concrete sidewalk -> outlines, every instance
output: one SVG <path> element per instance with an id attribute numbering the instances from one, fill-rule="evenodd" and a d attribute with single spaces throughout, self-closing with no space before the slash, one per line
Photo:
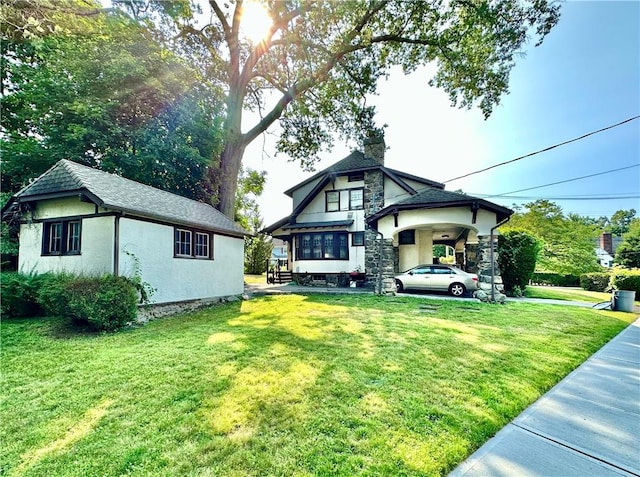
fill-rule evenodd
<path id="1" fill-rule="evenodd" d="M 504 428 L 452 472 L 448 477 L 507 476 L 581 477 L 592 476 L 640 476 L 640 318 L 602 348 Z"/>

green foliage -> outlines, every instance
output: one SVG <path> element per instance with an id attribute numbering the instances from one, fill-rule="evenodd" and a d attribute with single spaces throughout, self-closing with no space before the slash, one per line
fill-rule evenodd
<path id="1" fill-rule="evenodd" d="M 204 198 L 203 179 L 205 170 L 219 150 L 221 121 L 216 113 L 222 109 L 216 93 L 193 70 L 156 40 L 154 30 L 121 15 L 110 14 L 87 17 L 84 32 L 71 35 L 58 34 L 24 40 L 3 42 L 3 90 L 0 124 L 3 158 L 2 190 L 15 192 L 63 157 L 191 198 Z"/>
<path id="2" fill-rule="evenodd" d="M 43 312 L 37 299 L 38 292 L 42 278 L 40 275 L 30 273 L 14 272 L 1 273 L 0 293 L 1 297 L 0 304 L 0 309 L 3 316 L 12 317 L 31 317 L 40 315 Z"/>
<path id="3" fill-rule="evenodd" d="M 612 271 L 610 283 L 611 288 L 618 290 L 627 290 L 636 292 L 636 297 L 640 297 L 640 269 L 632 269 L 630 270 L 617 268 Z"/>
<path id="4" fill-rule="evenodd" d="M 31 317 L 43 314 L 62 317 L 86 324 L 98 331 L 112 331 L 122 327 L 126 324 L 135 321 L 137 314 L 138 291 L 135 283 L 127 277 L 108 275 L 94 277 L 62 273 L 28 274 L 15 272 L 2 274 L 1 291 L 2 295 L 1 310 L 3 316 L 14 317 Z"/>
<path id="5" fill-rule="evenodd" d="M 270 237 L 265 234 L 260 232 L 264 226 L 259 214 L 250 217 L 251 223 L 250 231 L 253 235 L 245 237 L 245 254 L 244 271 L 248 274 L 263 274 L 266 270 L 267 264 L 271 256 L 273 245 Z"/>
<path id="6" fill-rule="evenodd" d="M 46 273 L 41 275 L 43 279 L 37 294 L 37 300 L 47 316 L 58 317 L 68 317 L 70 314 L 67 291 L 72 282 L 79 279 L 78 275 L 66 272 L 60 272 L 58 273 Z"/>
<path id="7" fill-rule="evenodd" d="M 189 63 L 197 66 L 201 76 L 225 93 L 224 147 L 218 164 L 209 171 L 213 192 L 220 200 L 219 209 L 233 218 L 238 174 L 245 148 L 278 121 L 280 128 L 277 150 L 300 162 L 304 168 L 313 168 L 321 150 L 331 150 L 334 136 L 360 141 L 367 131 L 376 130 L 374 108 L 367 104 L 367 98 L 376 92 L 379 80 L 396 68 L 408 73 L 426 64 L 438 65 L 431 84 L 447 91 L 453 104 L 468 108 L 477 105 L 487 117 L 507 91 L 510 71 L 532 33 L 540 42 L 559 20 L 559 7 L 545 0 L 516 2 L 434 2 L 393 0 L 385 2 L 303 1 L 260 2 L 268 8 L 273 25 L 264 41 L 257 43 L 243 36 L 242 2 L 199 2 L 197 9 L 186 0 L 168 2 L 152 1 L 146 9 L 138 2 L 115 0 L 114 5 L 129 9 L 133 16 L 162 23 L 167 38 Z M 254 123 L 245 125 L 246 110 L 259 112 Z"/>
<path id="8" fill-rule="evenodd" d="M 610 230 L 613 235 L 621 236 L 629 232 L 630 226 L 636 215 L 636 209 L 630 209 L 628 210 L 619 210 L 614 213 L 611 217 L 610 222 Z"/>
<path id="9" fill-rule="evenodd" d="M 136 288 L 127 277 L 109 275 L 98 277 L 80 277 L 69 282 L 65 288 L 65 293 L 67 302 L 68 316 L 73 320 L 87 324 L 97 331 L 114 331 L 136 320 L 138 296 Z"/>
<path id="10" fill-rule="evenodd" d="M 532 283 L 543 285 L 571 287 L 579 286 L 580 282 L 580 276 L 572 274 L 564 274 L 549 272 L 534 272 L 531 277 Z"/>
<path id="11" fill-rule="evenodd" d="M 525 232 L 517 231 L 509 231 L 498 236 L 498 263 L 506 293 L 511 295 L 517 290 L 523 291 L 526 287 L 536 266 L 536 257 L 539 249 L 539 245 L 535 237 Z"/>
<path id="12" fill-rule="evenodd" d="M 576 220 L 575 216 L 565 217 L 560 207 L 556 204 L 547 200 L 539 200 L 516 208 L 516 212 L 511 217 L 509 222 L 503 226 L 500 230 L 523 230 L 536 237 L 542 245 L 537 258 L 536 271 L 563 274 L 580 275 L 584 273 L 600 271 L 601 267 L 597 263 L 594 243 L 600 232 L 599 228 L 595 225 L 587 225 L 581 220 Z"/>
<path id="13" fill-rule="evenodd" d="M 584 274 L 580 276 L 580 285 L 584 290 L 593 291 L 604 292 L 609 289 L 610 276 L 610 272 L 595 272 L 591 273 Z"/>
<path id="14" fill-rule="evenodd" d="M 640 218 L 636 218 L 629 223 L 628 232 L 623 235 L 623 242 L 617 247 L 614 261 L 616 265 L 628 268 L 640 268 Z"/>

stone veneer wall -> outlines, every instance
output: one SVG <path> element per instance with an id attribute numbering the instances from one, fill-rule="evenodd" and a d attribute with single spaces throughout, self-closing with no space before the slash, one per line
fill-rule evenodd
<path id="1" fill-rule="evenodd" d="M 374 229 L 367 228 L 365 231 L 365 269 L 367 277 L 367 285 L 374 287 L 377 293 L 380 293 L 379 285 L 380 269 L 382 272 L 382 279 L 393 277 L 397 268 L 397 251 L 393 245 L 393 241 L 390 237 L 381 239 L 378 233 Z M 366 218 L 380 210 L 384 207 L 384 178 L 381 171 L 376 170 L 374 171 L 366 171 L 364 179 L 364 194 L 363 203 Z M 380 240 L 383 240 L 381 252 Z"/>

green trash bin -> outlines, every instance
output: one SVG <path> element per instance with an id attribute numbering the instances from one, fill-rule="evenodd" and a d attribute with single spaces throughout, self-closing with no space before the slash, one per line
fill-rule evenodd
<path id="1" fill-rule="evenodd" d="M 619 311 L 632 312 L 634 309 L 635 291 L 619 290 L 614 290 L 612 293 L 612 298 L 613 310 Z"/>

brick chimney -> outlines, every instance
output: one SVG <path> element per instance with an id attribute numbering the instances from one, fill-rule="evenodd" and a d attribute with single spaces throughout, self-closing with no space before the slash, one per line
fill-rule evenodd
<path id="1" fill-rule="evenodd" d="M 364 156 L 373 159 L 380 164 L 384 165 L 384 159 L 385 154 L 386 146 L 384 139 L 384 134 L 380 132 L 381 133 L 374 133 L 366 138 L 365 138 L 363 142 L 364 150 Z"/>
<path id="2" fill-rule="evenodd" d="M 611 233 L 606 232 L 602 232 L 600 236 L 600 248 L 604 249 L 607 252 L 611 255 L 613 255 L 613 246 L 612 237 Z"/>

